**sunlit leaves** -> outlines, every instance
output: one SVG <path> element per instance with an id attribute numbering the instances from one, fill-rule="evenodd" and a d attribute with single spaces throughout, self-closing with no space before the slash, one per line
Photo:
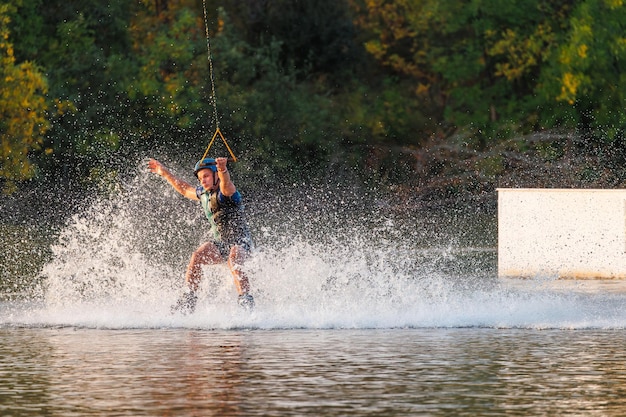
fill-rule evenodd
<path id="1" fill-rule="evenodd" d="M 368 52 L 382 64 L 414 80 L 415 91 L 421 95 L 437 93 L 447 121 L 459 126 L 468 125 L 484 128 L 516 124 L 524 131 L 551 126 L 555 123 L 571 126 L 586 119 L 596 124 L 622 124 L 622 110 L 608 113 L 609 106 L 624 109 L 623 97 L 624 85 L 622 64 L 626 58 L 625 53 L 626 8 L 621 0 L 590 0 L 571 2 L 528 0 L 509 2 L 490 0 L 461 1 L 407 0 L 351 0 L 357 12 L 359 25 L 371 34 L 365 43 Z M 563 106 L 570 106 L 569 122 L 563 111 Z"/>
<path id="2" fill-rule="evenodd" d="M 495 65 L 495 75 L 506 77 L 510 82 L 519 79 L 530 72 L 537 70 L 549 57 L 550 53 L 550 45 L 553 45 L 556 40 L 556 36 L 549 25 L 539 24 L 531 34 L 527 35 L 515 30 L 509 28 L 497 34 L 490 31 L 486 33 L 487 39 L 495 39 L 493 43 L 487 50 L 488 55 L 495 58 L 502 57 Z"/>
<path id="3" fill-rule="evenodd" d="M 48 127 L 48 123 L 45 117 L 47 106 L 44 96 L 47 90 L 47 83 L 38 68 L 31 62 L 16 63 L 12 45 L 9 41 L 9 32 L 8 25 L 10 21 L 8 14 L 11 10 L 11 6 L 3 3 L 0 7 L 0 177 L 3 192 L 10 192 L 14 190 L 16 181 L 24 180 L 32 177 L 34 173 L 34 168 L 29 160 L 29 152 L 40 148 L 43 142 L 43 137 Z"/>
<path id="4" fill-rule="evenodd" d="M 134 50 L 139 64 L 139 71 L 135 79 L 129 83 L 128 92 L 131 98 L 142 96 L 149 97 L 155 101 L 154 110 L 175 118 L 179 126 L 188 127 L 193 121 L 187 116 L 189 111 L 197 108 L 201 99 L 199 87 L 203 85 L 206 74 L 206 59 L 204 30 L 202 18 L 179 2 L 158 14 L 149 9 L 139 10 L 132 22 L 130 30 Z"/>
<path id="5" fill-rule="evenodd" d="M 571 24 L 565 41 L 560 47 L 557 65 L 560 84 L 558 92 L 555 91 L 556 100 L 565 102 L 581 112 L 581 119 L 585 121 L 592 127 L 601 127 L 611 139 L 626 127 L 626 117 L 623 110 L 626 105 L 626 80 L 624 76 L 624 62 L 626 62 L 625 34 L 626 28 L 626 5 L 621 1 L 606 0 L 600 1 L 585 0 L 580 2 L 574 10 L 570 20 Z"/>

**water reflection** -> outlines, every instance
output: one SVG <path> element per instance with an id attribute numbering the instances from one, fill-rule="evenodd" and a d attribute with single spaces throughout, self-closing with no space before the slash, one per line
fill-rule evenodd
<path id="1" fill-rule="evenodd" d="M 618 415 L 626 412 L 626 333 L 620 330 L 605 330 L 451 329 L 212 331 L 187 329 L 147 329 L 125 330 L 0 328 L 0 366 L 0 414 L 29 416 L 42 415 L 84 416 L 107 415 L 168 415 L 185 416 L 292 415 L 358 416 L 373 415 Z"/>
<path id="2" fill-rule="evenodd" d="M 207 416 L 240 415 L 240 395 L 243 334 L 231 333 L 214 343 L 207 333 L 191 331 L 117 331 L 78 329 L 5 329 L 2 346 L 3 368 L 10 370 L 6 375 L 12 386 L 2 387 L 3 404 L 13 404 L 9 409 L 35 415 L 43 411 L 61 415 L 96 415 L 118 413 L 129 415 L 196 415 Z"/>

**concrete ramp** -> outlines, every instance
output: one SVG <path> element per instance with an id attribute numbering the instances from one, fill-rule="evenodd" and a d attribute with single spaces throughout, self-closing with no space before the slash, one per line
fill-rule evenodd
<path id="1" fill-rule="evenodd" d="M 498 276 L 503 277 L 527 277 L 544 276 L 573 279 L 626 279 L 626 190 L 590 189 L 498 189 Z"/>

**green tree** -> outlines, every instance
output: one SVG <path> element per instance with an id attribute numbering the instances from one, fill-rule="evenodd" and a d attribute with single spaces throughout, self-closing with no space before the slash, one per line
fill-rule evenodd
<path id="1" fill-rule="evenodd" d="M 230 20 L 226 12 L 222 10 L 218 24 L 219 31 L 213 35 L 215 75 L 220 116 L 238 139 L 238 146 L 261 172 L 268 172 L 268 161 L 272 161 L 271 166 L 274 174 L 289 174 L 293 176 L 300 170 L 307 170 L 325 160 L 333 148 L 332 144 L 336 137 L 329 131 L 336 122 L 336 115 L 330 112 L 331 99 L 318 91 L 314 85 L 298 82 L 299 71 L 283 62 L 283 43 L 276 39 L 254 46 L 241 37 L 237 28 Z"/>
<path id="2" fill-rule="evenodd" d="M 145 1 L 131 22 L 130 31 L 133 52 L 138 68 L 135 74 L 127 74 L 125 88 L 131 100 L 142 100 L 149 108 L 152 113 L 167 120 L 180 129 L 203 129 L 206 124 L 205 113 L 209 98 L 204 86 L 208 71 L 205 32 L 203 20 L 195 7 L 196 2 L 184 1 L 170 3 Z"/>
<path id="3" fill-rule="evenodd" d="M 306 69 L 296 67 L 285 60 L 285 42 L 271 36 L 254 44 L 248 41 L 240 27 L 233 22 L 226 11 L 208 8 L 211 44 L 219 123 L 237 154 L 243 154 L 252 166 L 266 172 L 271 159 L 273 174 L 288 173 L 295 175 L 294 171 L 307 169 L 328 158 L 337 137 L 332 129 L 340 131 L 338 112 L 332 111 L 333 103 L 322 83 L 300 82 Z M 134 18 L 131 30 L 135 55 L 140 67 L 136 77 L 129 85 L 129 94 L 132 100 L 143 100 L 153 116 L 172 122 L 178 130 L 165 135 L 163 129 L 148 134 L 147 142 L 170 140 L 173 146 L 184 146 L 201 154 L 214 132 L 213 101 L 201 11 L 183 3 L 169 4 L 168 10 L 157 13 L 153 2 L 146 2 L 144 10 Z"/>
<path id="4" fill-rule="evenodd" d="M 626 126 L 626 114 L 623 110 L 626 106 L 626 79 L 624 75 L 626 68 L 626 4 L 621 0 L 606 0 L 592 1 L 587 0 L 578 2 L 572 13 L 566 37 L 559 48 L 554 67 L 547 74 L 543 93 L 562 108 L 563 117 L 569 118 L 585 129 L 602 132 L 601 136 L 611 141 L 623 137 Z"/>
<path id="5" fill-rule="evenodd" d="M 133 62 L 128 55 L 129 45 L 127 31 L 131 10 L 128 2 L 118 0 L 104 3 L 93 0 L 78 2 L 30 0 L 22 0 L 12 25 L 16 34 L 13 38 L 20 56 L 37 63 L 45 72 L 49 87 L 47 95 L 50 127 L 45 136 L 44 145 L 50 152 L 34 154 L 36 163 L 49 177 L 52 173 L 55 181 L 70 181 L 89 178 L 92 170 L 100 170 L 100 166 L 106 165 L 119 149 L 127 118 L 121 109 L 126 101 L 118 80 L 133 68 Z"/>
<path id="6" fill-rule="evenodd" d="M 47 82 L 37 67 L 31 62 L 17 63 L 14 55 L 13 46 L 9 39 L 10 32 L 9 28 L 10 16 L 21 2 L 17 1 L 13 4 L 9 3 L 0 4 L 0 162 L 0 183 L 4 192 L 8 193 L 14 191 L 16 187 L 16 182 L 31 178 L 34 174 L 34 168 L 29 159 L 29 152 L 40 149 L 43 142 L 43 137 L 48 127 L 46 116 L 47 104 L 44 96 L 47 90 Z"/>
<path id="7" fill-rule="evenodd" d="M 510 2 L 495 0 L 474 0 L 470 2 L 458 0 L 383 0 L 361 1 L 353 0 L 352 4 L 358 12 L 360 26 L 369 31 L 371 37 L 365 44 L 368 51 L 385 66 L 412 80 L 415 95 L 427 105 L 433 106 L 437 118 L 457 127 L 473 126 L 477 130 L 492 132 L 496 129 L 524 131 L 538 128 L 537 97 L 541 70 L 554 58 L 558 46 L 559 36 L 569 9 L 568 2 L 529 0 Z"/>
<path id="8" fill-rule="evenodd" d="M 320 73 L 335 77 L 351 73 L 363 62 L 360 53 L 360 48 L 356 42 L 356 31 L 352 19 L 351 12 L 346 1 L 328 0 L 319 0 L 314 2 L 306 0 L 277 0 L 262 2 L 251 0 L 247 1 L 231 0 L 225 2 L 224 8 L 232 19 L 233 24 L 245 34 L 244 38 L 251 46 L 256 47 L 276 41 L 280 43 L 280 63 L 287 68 L 292 67 L 301 70 L 298 75 L 310 76 Z"/>

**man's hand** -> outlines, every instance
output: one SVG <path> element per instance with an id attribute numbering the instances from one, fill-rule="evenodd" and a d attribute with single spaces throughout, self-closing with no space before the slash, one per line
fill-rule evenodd
<path id="1" fill-rule="evenodd" d="M 216 163 L 217 169 L 219 172 L 223 172 L 227 171 L 227 165 L 228 159 L 224 157 L 220 157 L 216 158 Z"/>
<path id="2" fill-rule="evenodd" d="M 149 159 L 148 163 L 148 167 L 151 172 L 156 174 L 162 177 L 179 193 L 187 198 L 194 200 L 199 200 L 196 194 L 195 187 L 191 185 L 185 181 L 180 179 L 175 176 L 163 165 L 158 161 L 154 159 Z"/>
<path id="3" fill-rule="evenodd" d="M 230 173 L 228 172 L 227 167 L 228 158 L 224 157 L 216 158 L 216 163 L 218 172 L 218 176 L 220 180 L 219 185 L 221 193 L 225 196 L 228 197 L 232 196 L 237 190 L 230 177 Z"/>
<path id="4" fill-rule="evenodd" d="M 151 172 L 156 174 L 160 176 L 162 176 L 165 169 L 163 165 L 158 161 L 154 159 L 150 159 L 148 162 L 148 167 Z"/>

